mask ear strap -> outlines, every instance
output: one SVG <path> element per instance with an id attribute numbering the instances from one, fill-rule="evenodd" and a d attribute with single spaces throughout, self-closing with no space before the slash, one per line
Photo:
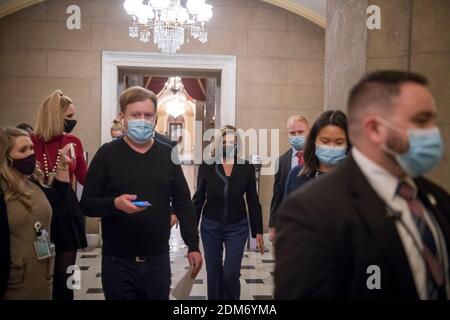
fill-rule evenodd
<path id="1" fill-rule="evenodd" d="M 395 158 L 396 157 L 399 155 L 398 153 L 389 148 L 385 145 L 384 144 L 379 147 L 385 152 L 391 156 Z"/>
<path id="2" fill-rule="evenodd" d="M 7 163 L 10 167 L 11 165 L 12 167 L 13 161 L 12 159 L 8 157 L 7 159 Z"/>
<path id="3" fill-rule="evenodd" d="M 380 117 L 378 117 L 378 120 L 384 124 L 392 130 L 396 131 L 398 133 L 403 134 L 402 130 L 398 127 L 394 125 L 388 121 Z"/>

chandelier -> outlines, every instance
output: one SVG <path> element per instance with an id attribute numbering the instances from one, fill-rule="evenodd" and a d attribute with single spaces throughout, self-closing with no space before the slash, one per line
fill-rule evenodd
<path id="1" fill-rule="evenodd" d="M 166 108 L 167 113 L 171 115 L 175 118 L 185 113 L 185 106 L 187 102 L 187 99 L 184 93 L 184 87 L 180 77 L 170 77 L 166 84 L 166 90 L 167 90 L 172 92 L 172 96 L 167 104 L 167 110 Z"/>
<path id="2" fill-rule="evenodd" d="M 209 21 L 213 15 L 212 10 L 212 5 L 206 4 L 204 0 L 187 0 L 186 7 L 183 7 L 180 0 L 124 0 L 124 8 L 131 17 L 131 24 L 129 28 L 129 37 L 137 38 L 144 43 L 149 42 L 152 31 L 154 42 L 163 53 L 169 55 L 173 55 L 185 42 L 185 31 L 190 32 L 191 37 L 197 39 L 202 43 L 207 43 L 207 32 L 205 29 L 205 23 Z"/>

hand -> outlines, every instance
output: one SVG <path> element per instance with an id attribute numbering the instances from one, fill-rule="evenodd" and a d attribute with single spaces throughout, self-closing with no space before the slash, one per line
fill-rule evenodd
<path id="1" fill-rule="evenodd" d="M 122 194 L 124 195 L 119 196 L 114 199 L 114 204 L 117 209 L 126 213 L 131 214 L 137 213 L 145 210 L 147 208 L 139 207 L 138 207 L 131 202 L 137 199 L 137 195 Z"/>
<path id="2" fill-rule="evenodd" d="M 176 226 L 177 229 L 179 224 L 179 219 L 178 221 L 176 214 L 171 214 L 171 226 L 172 228 L 175 224 Z"/>
<path id="3" fill-rule="evenodd" d="M 194 267 L 193 268 L 191 275 L 191 279 L 192 277 L 194 280 L 200 271 L 202 266 L 203 260 L 202 256 L 200 252 L 191 252 L 187 254 L 187 258 L 189 262 L 190 266 Z"/>
<path id="4" fill-rule="evenodd" d="M 70 143 L 66 145 L 61 149 L 60 160 L 60 165 L 64 166 L 69 165 L 75 160 L 70 156 L 70 151 L 71 145 L 75 146 L 75 144 Z"/>
<path id="5" fill-rule="evenodd" d="M 272 243 L 274 247 L 275 245 L 276 233 L 276 229 L 272 227 L 273 228 L 269 228 L 269 239 Z"/>
<path id="6" fill-rule="evenodd" d="M 265 251 L 263 235 L 261 234 L 257 234 L 256 237 L 256 247 L 258 251 L 263 255 Z"/>

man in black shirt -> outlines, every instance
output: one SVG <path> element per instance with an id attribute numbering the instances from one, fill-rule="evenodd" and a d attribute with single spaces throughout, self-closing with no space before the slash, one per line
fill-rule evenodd
<path id="1" fill-rule="evenodd" d="M 106 299 L 168 299 L 171 281 L 169 251 L 170 221 L 170 200 L 178 216 L 182 237 L 188 247 L 188 261 L 193 268 L 192 277 L 196 277 L 202 265 L 202 257 L 199 251 L 199 240 L 194 210 L 190 198 L 190 193 L 180 165 L 172 161 L 172 148 L 166 144 L 154 139 L 157 102 L 157 98 L 152 92 L 140 87 L 133 87 L 124 91 L 120 98 L 121 117 L 128 132 L 125 137 L 102 146 L 93 159 L 88 172 L 81 202 L 82 210 L 89 216 L 102 218 L 103 253 L 102 266 L 102 283 Z M 134 201 L 149 202 L 136 205 Z"/>

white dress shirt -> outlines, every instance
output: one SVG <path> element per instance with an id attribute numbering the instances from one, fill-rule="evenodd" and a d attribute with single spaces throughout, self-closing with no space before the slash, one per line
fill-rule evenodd
<path id="1" fill-rule="evenodd" d="M 297 155 L 296 155 L 299 151 L 293 148 L 292 148 L 291 165 L 291 169 L 292 169 L 300 164 L 298 164 L 298 159 Z"/>
<path id="2" fill-rule="evenodd" d="M 420 248 L 423 248 L 423 242 L 415 222 L 414 221 L 407 203 L 403 198 L 396 194 L 396 191 L 400 180 L 385 169 L 375 163 L 364 155 L 354 146 L 351 151 L 355 161 L 361 170 L 371 186 L 383 201 L 391 208 L 395 211 L 402 213 L 400 218 L 411 232 L 416 240 Z M 399 220 L 395 224 L 407 256 L 418 294 L 420 299 L 427 299 L 426 272 L 426 266 L 423 258 L 410 235 Z M 436 242 L 439 260 L 443 263 L 445 276 L 447 296 L 450 296 L 450 284 L 448 274 L 448 260 L 445 242 L 443 235 L 436 222 L 432 222 L 432 218 L 426 209 L 424 215 L 427 224 L 430 228 Z M 412 179 L 408 177 L 404 180 L 409 183 L 417 191 L 417 187 Z"/>

